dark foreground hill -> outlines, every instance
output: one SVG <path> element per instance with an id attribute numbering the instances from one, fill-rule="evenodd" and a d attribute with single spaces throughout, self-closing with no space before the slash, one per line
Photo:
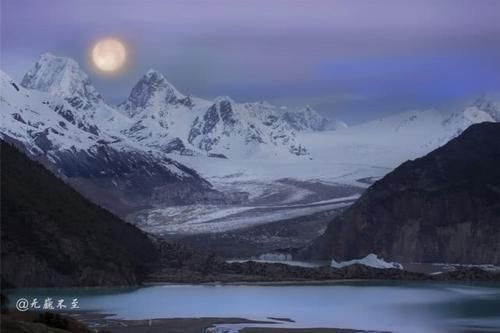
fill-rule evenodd
<path id="1" fill-rule="evenodd" d="M 1 141 L 1 237 L 2 281 L 7 285 L 19 286 L 96 286 L 129 285 L 138 283 L 148 271 L 148 266 L 157 260 L 157 251 L 147 236 L 134 226 L 124 222 L 109 212 L 93 204 L 38 163 L 31 160 L 13 146 Z"/>
<path id="2" fill-rule="evenodd" d="M 440 148 L 421 158 L 404 163 L 368 189 L 359 200 L 339 217 L 332 221 L 324 234 L 302 252 L 301 257 L 312 258 L 344 260 L 363 257 L 370 253 L 375 253 L 387 259 L 402 262 L 440 262 L 480 264 L 485 263 L 500 264 L 500 123 L 482 123 L 470 127 L 459 136 Z"/>

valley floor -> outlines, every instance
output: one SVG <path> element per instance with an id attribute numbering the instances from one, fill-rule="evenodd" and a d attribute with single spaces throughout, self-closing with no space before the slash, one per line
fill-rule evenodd
<path id="1" fill-rule="evenodd" d="M 163 237 L 168 240 L 182 243 L 197 249 L 209 250 L 227 258 L 246 258 L 260 255 L 278 250 L 300 248 L 322 233 L 331 219 L 355 201 L 363 191 L 364 187 L 317 180 L 308 180 L 280 179 L 268 182 L 257 180 L 252 181 L 215 179 L 214 184 L 218 189 L 227 193 L 239 191 L 244 191 L 250 193 L 248 201 L 240 204 L 201 204 L 150 208 L 129 215 L 127 219 L 147 232 Z"/>
<path id="2" fill-rule="evenodd" d="M 194 247 L 214 249 L 217 253 L 229 258 L 245 258 L 280 249 L 301 247 L 321 234 L 332 218 L 355 201 L 367 187 L 407 159 L 421 156 L 430 149 L 441 144 L 440 138 L 431 135 L 431 128 L 428 136 L 434 141 L 419 144 L 422 132 L 398 132 L 387 132 L 377 122 L 344 130 L 300 133 L 299 138 L 309 149 L 309 156 L 286 155 L 282 156 L 267 156 L 263 151 L 251 156 L 231 156 L 227 159 L 196 156 L 171 156 L 193 168 L 213 184 L 214 188 L 223 193 L 248 193 L 248 200 L 239 204 L 198 204 L 178 206 L 161 206 L 145 209 L 129 215 L 126 219 L 146 231 L 171 239 L 180 240 Z M 391 119 L 395 126 L 403 120 Z"/>

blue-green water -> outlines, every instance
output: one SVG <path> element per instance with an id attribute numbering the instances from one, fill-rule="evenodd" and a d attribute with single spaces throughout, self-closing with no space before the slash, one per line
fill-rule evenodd
<path id="1" fill-rule="evenodd" d="M 37 289 L 12 291 L 8 294 L 11 304 L 21 297 L 31 300 L 35 298 L 42 300 L 46 298 L 71 300 L 77 298 L 81 310 L 91 310 L 111 314 L 124 319 L 140 319 L 186 317 L 239 317 L 251 319 L 265 319 L 269 317 L 290 318 L 296 322 L 285 325 L 296 327 L 333 327 L 400 332 L 422 333 L 445 332 L 500 332 L 500 284 L 466 284 L 421 282 L 417 283 L 387 282 L 341 282 L 333 284 L 323 285 L 176 285 L 166 285 L 127 289 Z"/>

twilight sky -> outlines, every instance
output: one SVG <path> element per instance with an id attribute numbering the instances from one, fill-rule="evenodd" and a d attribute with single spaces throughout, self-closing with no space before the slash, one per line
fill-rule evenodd
<path id="1" fill-rule="evenodd" d="M 214 0 L 210 1 L 110 0 L 65 1 L 3 0 L 1 4 L 0 68 L 19 80 L 41 53 L 49 51 L 57 55 L 69 56 L 81 63 L 108 102 L 117 103 L 125 99 L 134 84 L 149 67 L 159 70 L 183 93 L 209 98 L 225 94 L 238 101 L 266 100 L 273 103 L 297 106 L 308 104 L 332 117 L 344 119 L 351 123 L 374 118 L 391 112 L 432 107 L 449 108 L 465 103 L 483 92 L 496 94 L 500 93 L 500 1 L 490 0 L 372 1 L 277 1 L 254 1 Z M 106 76 L 93 72 L 88 63 L 87 55 L 92 42 L 103 37 L 118 37 L 128 45 L 132 58 L 126 71 L 118 75 Z"/>

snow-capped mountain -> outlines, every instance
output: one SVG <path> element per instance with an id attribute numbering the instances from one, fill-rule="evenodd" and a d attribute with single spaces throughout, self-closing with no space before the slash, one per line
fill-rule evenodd
<path id="1" fill-rule="evenodd" d="M 92 84 L 88 76 L 81 68 L 77 62 L 69 58 L 56 56 L 49 53 L 44 53 L 30 70 L 26 73 L 21 82 L 21 86 L 31 90 L 45 92 L 52 96 L 59 97 L 59 100 L 63 100 L 78 112 L 71 112 L 66 109 L 57 111 L 60 113 L 66 115 L 67 120 L 72 121 L 90 124 L 94 129 L 97 134 L 105 131 L 108 135 L 119 136 L 120 129 L 127 128 L 132 122 L 128 117 L 119 112 L 114 108 L 106 104 L 100 94 Z"/>
<path id="2" fill-rule="evenodd" d="M 281 117 L 274 107 L 264 103 L 257 103 L 237 104 L 228 97 L 218 97 L 206 111 L 195 118 L 188 136 L 188 142 L 199 149 L 230 155 L 246 156 L 269 147 L 268 152 L 273 153 L 291 153 L 298 156 L 307 154 L 307 150 L 295 139 L 295 133 L 287 122 Z"/>
<path id="3" fill-rule="evenodd" d="M 76 123 L 92 127 L 95 134 L 104 134 L 114 137 L 125 137 L 145 149 L 153 149 L 165 153 L 175 153 L 183 155 L 206 155 L 214 157 L 234 157 L 251 156 L 255 154 L 269 156 L 281 156 L 289 154 L 300 156 L 307 155 L 307 148 L 297 140 L 296 133 L 303 131 L 318 131 L 325 130 L 329 124 L 328 120 L 309 107 L 300 110 L 292 111 L 266 103 L 236 103 L 228 97 L 219 97 L 212 101 L 183 94 L 178 90 L 159 72 L 150 70 L 142 76 L 132 89 L 128 98 L 116 108 L 106 104 L 97 90 L 93 87 L 87 74 L 83 72 L 76 61 L 47 53 L 42 55 L 32 69 L 24 76 L 21 85 L 26 88 L 41 91 L 65 100 L 77 113 L 64 109 L 58 111 Z"/>
<path id="4" fill-rule="evenodd" d="M 95 201 L 118 213 L 122 213 L 126 210 L 152 203 L 152 198 L 158 198 L 157 192 L 167 185 L 171 186 L 170 198 L 161 197 L 165 203 L 179 203 L 190 200 L 187 193 L 191 193 L 194 197 L 199 198 L 205 193 L 216 194 L 208 182 L 202 178 L 193 170 L 159 153 L 149 152 L 139 145 L 118 132 L 109 132 L 100 128 L 98 122 L 90 122 L 91 118 L 84 118 L 81 113 L 87 111 L 83 105 L 81 109 L 76 108 L 58 94 L 52 95 L 47 92 L 27 89 L 16 83 L 6 73 L 0 72 L 1 106 L 0 134 L 3 139 L 16 145 L 33 157 L 43 163 Z M 45 88 L 54 87 L 54 82 L 45 79 Z M 35 82 L 41 82 L 36 75 L 30 74 Z M 71 82 L 74 78 L 67 77 Z"/>
<path id="5" fill-rule="evenodd" d="M 107 104 L 76 61 L 46 53 L 39 59 L 23 78 L 21 84 L 16 83 L 5 73 L 1 73 L 1 98 L 2 108 L 0 130 L 2 138 L 21 147 L 34 158 L 41 161 L 97 202 L 117 212 L 150 203 L 155 200 L 164 204 L 193 202 L 199 200 L 226 201 L 231 199 L 212 189 L 211 185 L 192 169 L 172 159 L 175 155 L 165 153 L 216 157 L 231 157 L 259 153 L 274 156 L 281 154 L 304 155 L 307 150 L 295 139 L 295 131 L 285 118 L 283 109 L 264 103 L 236 103 L 229 98 L 221 98 L 211 101 L 184 95 L 168 82 L 162 74 L 152 70 L 148 71 L 133 88 L 128 99 L 117 108 Z"/>
<path id="6" fill-rule="evenodd" d="M 237 103 L 228 97 L 219 97 L 212 101 L 185 95 L 180 92 L 159 72 L 150 69 L 133 88 L 128 99 L 119 106 L 120 113 L 130 116 L 133 122 L 121 132 L 146 146 L 158 149 L 167 153 L 175 152 L 185 155 L 205 155 L 223 157 L 237 157 L 263 153 L 269 155 L 292 154 L 301 156 L 307 154 L 306 148 L 296 140 L 296 130 L 319 130 L 323 121 L 326 125 L 326 120 L 309 107 L 305 112 L 300 128 L 293 125 L 294 117 L 299 118 L 301 112 L 285 112 L 281 108 L 265 103 Z"/>
<path id="7" fill-rule="evenodd" d="M 209 102 L 183 95 L 160 73 L 150 69 L 133 87 L 127 100 L 118 106 L 118 111 L 130 118 L 130 124 L 122 129 L 121 132 L 142 145 L 168 153 L 178 153 L 188 155 L 196 154 L 194 149 L 187 144 L 187 136 L 196 115 L 195 102 L 197 109 L 205 109 L 209 107 Z"/>
<path id="8" fill-rule="evenodd" d="M 74 60 L 45 53 L 18 85 L 5 74 L 1 72 L 1 137 L 20 145 L 33 156 L 47 164 L 96 201 L 111 208 L 148 204 L 155 201 L 165 204 L 212 200 L 225 201 L 230 199 L 213 190 L 208 182 L 199 176 L 197 171 L 206 176 L 252 173 L 282 177 L 332 177 L 350 175 L 354 177 L 374 176 L 365 170 L 388 170 L 407 159 L 420 156 L 442 145 L 474 123 L 499 120 L 499 105 L 480 98 L 464 110 L 448 114 L 433 110 L 405 112 L 347 128 L 344 123 L 329 121 L 311 108 L 292 110 L 264 102 L 238 103 L 228 97 L 219 97 L 212 101 L 184 94 L 177 89 L 159 72 L 151 70 L 140 78 L 127 99 L 117 107 L 108 105 L 92 85 L 88 76 Z M 353 167 L 361 171 L 352 172 Z"/>
<path id="9" fill-rule="evenodd" d="M 473 124 L 484 122 L 496 122 L 500 121 L 500 105 L 488 100 L 483 96 L 474 101 L 472 104 L 460 112 L 453 112 L 450 116 L 443 120 L 442 125 L 450 132 L 457 136 L 463 132 L 468 127 Z"/>
<path id="10" fill-rule="evenodd" d="M 141 78 L 133 88 L 127 100 L 118 107 L 129 116 L 132 117 L 143 112 L 149 108 L 161 109 L 169 106 L 182 105 L 188 107 L 192 106 L 191 98 L 183 95 L 171 84 L 166 79 L 161 73 L 151 69 Z"/>
<path id="11" fill-rule="evenodd" d="M 69 58 L 55 56 L 49 53 L 41 54 L 40 59 L 36 62 L 34 66 L 24 77 L 21 83 L 23 87 L 44 92 L 66 99 L 73 107 L 87 109 L 103 101 L 102 97 L 92 85 L 88 76 L 80 68 L 77 62 Z"/>
<path id="12" fill-rule="evenodd" d="M 460 134 L 472 124 L 497 121 L 490 113 L 483 110 L 475 102 L 461 110 L 450 112 L 442 112 L 434 109 L 426 110 L 420 110 L 403 112 L 351 127 L 350 130 L 368 133 L 375 141 L 386 140 L 402 140 L 408 148 L 413 147 L 421 147 L 422 149 L 437 148 Z M 493 105 L 492 102 L 486 105 Z"/>

